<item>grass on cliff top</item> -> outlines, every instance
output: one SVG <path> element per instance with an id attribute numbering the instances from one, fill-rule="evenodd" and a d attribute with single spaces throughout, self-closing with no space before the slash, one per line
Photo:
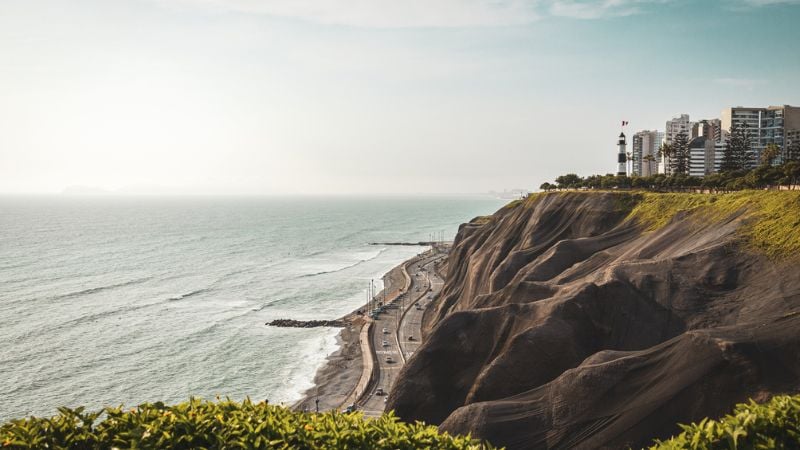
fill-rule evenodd
<path id="1" fill-rule="evenodd" d="M 117 448 L 170 449 L 375 449 L 416 449 L 420 448 L 488 450 L 494 447 L 470 438 L 439 433 L 436 427 L 419 423 L 409 424 L 401 422 L 390 413 L 375 419 L 365 419 L 361 413 L 301 413 L 262 402 L 256 403 L 246 400 L 240 403 L 229 400 L 214 402 L 193 399 L 171 406 L 160 402 L 144 404 L 132 409 L 108 408 L 96 413 L 86 413 L 83 408 L 74 409 L 60 408 L 58 415 L 51 418 L 28 418 L 16 420 L 0 425 L 0 449 L 108 449 Z"/>
<path id="2" fill-rule="evenodd" d="M 568 191 L 549 193 L 539 193 L 530 195 L 524 204 L 530 205 L 547 195 L 583 195 L 612 194 L 616 196 L 615 205 L 617 210 L 628 213 L 627 219 L 636 221 L 644 226 L 646 230 L 651 231 L 664 227 L 681 211 L 692 212 L 694 217 L 711 221 L 722 220 L 742 210 L 748 220 L 747 224 L 739 230 L 745 243 L 750 249 L 762 252 L 775 259 L 783 259 L 800 257 L 800 191 L 740 191 L 731 193 L 711 194 L 687 193 L 661 193 L 641 191 Z M 505 207 L 517 207 L 520 202 L 513 202 Z"/>
<path id="3" fill-rule="evenodd" d="M 657 193 L 644 192 L 627 194 L 637 198 L 628 217 L 641 223 L 650 231 L 666 226 L 672 218 L 681 211 L 689 211 L 694 213 L 696 218 L 711 220 L 722 220 L 741 210 L 749 222 L 740 230 L 745 241 L 751 248 L 775 258 L 786 258 L 800 255 L 800 191 L 741 191 L 736 193 L 716 194 Z"/>

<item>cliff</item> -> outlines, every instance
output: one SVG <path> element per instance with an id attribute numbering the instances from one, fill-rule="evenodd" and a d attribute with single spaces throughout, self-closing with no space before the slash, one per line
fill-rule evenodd
<path id="1" fill-rule="evenodd" d="M 539 194 L 461 226 L 447 265 L 447 281 L 439 299 L 424 318 L 425 342 L 403 369 L 386 405 L 405 420 L 423 420 L 451 433 L 466 434 L 511 448 L 615 448 L 646 445 L 681 431 L 676 425 L 723 413 L 746 399 L 766 400 L 774 394 L 800 392 L 800 271 L 795 257 L 800 241 L 800 193 L 754 192 L 718 195 L 608 193 L 571 193 Z"/>

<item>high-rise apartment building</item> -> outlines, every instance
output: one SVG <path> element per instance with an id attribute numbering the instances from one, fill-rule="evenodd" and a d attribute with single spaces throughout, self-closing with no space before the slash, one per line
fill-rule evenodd
<path id="1" fill-rule="evenodd" d="M 704 119 L 694 123 L 692 131 L 692 138 L 702 136 L 715 141 L 720 141 L 722 134 L 722 127 L 720 119 Z"/>
<path id="2" fill-rule="evenodd" d="M 690 116 L 687 114 L 681 114 L 666 122 L 665 131 L 664 142 L 668 144 L 672 143 L 677 135 L 682 132 L 686 134 L 688 140 L 691 140 L 694 136 L 692 134 L 695 123 L 690 120 Z"/>
<path id="3" fill-rule="evenodd" d="M 767 145 L 774 143 L 783 149 L 785 148 L 787 135 L 795 130 L 800 130 L 800 108 L 787 105 L 782 106 L 756 107 L 734 107 L 724 109 L 721 114 L 721 126 L 723 130 L 730 132 L 731 127 L 735 124 L 741 127 L 746 123 L 750 137 L 755 158 L 752 164 L 757 164 L 760 159 L 761 153 Z M 782 159 L 778 158 L 775 163 L 782 163 Z"/>
<path id="4" fill-rule="evenodd" d="M 785 143 L 787 146 L 792 144 L 793 143 L 800 143 L 800 129 L 796 129 L 792 130 L 786 130 Z"/>
<path id="5" fill-rule="evenodd" d="M 687 141 L 697 136 L 693 134 L 694 124 L 690 119 L 689 114 L 682 114 L 667 121 L 666 123 L 663 141 L 666 144 L 671 144 L 679 133 L 684 133 L 687 137 Z M 671 164 L 668 157 L 662 155 L 658 165 L 658 173 L 671 174 Z"/>
<path id="6" fill-rule="evenodd" d="M 652 130 L 645 130 L 636 133 L 633 137 L 632 150 L 632 175 L 637 176 L 649 176 L 658 173 L 658 151 L 664 139 L 664 133 L 659 131 Z"/>
<path id="7" fill-rule="evenodd" d="M 724 151 L 728 134 L 722 128 L 721 119 L 704 119 L 695 123 L 693 127 L 693 134 L 694 138 L 690 146 L 690 175 L 695 176 L 703 176 L 712 173 L 718 172 L 724 155 Z M 697 139 L 703 137 L 706 140 L 701 144 Z"/>
<path id="8" fill-rule="evenodd" d="M 689 158 L 688 171 L 690 176 L 702 177 L 718 170 L 721 159 L 716 158 L 716 141 L 712 138 L 704 136 L 698 136 L 691 140 L 689 144 Z"/>

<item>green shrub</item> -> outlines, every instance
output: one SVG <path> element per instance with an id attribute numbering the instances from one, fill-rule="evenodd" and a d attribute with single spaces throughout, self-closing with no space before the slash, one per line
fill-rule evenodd
<path id="1" fill-rule="evenodd" d="M 651 449 L 666 450 L 687 449 L 800 449 L 800 396 L 777 396 L 765 404 L 758 404 L 751 400 L 750 403 L 737 405 L 733 413 L 719 420 L 704 419 L 698 423 L 689 425 L 681 425 L 682 433 L 665 441 L 657 441 Z"/>
<path id="2" fill-rule="evenodd" d="M 390 413 L 376 419 L 365 419 L 361 413 L 301 413 L 263 402 L 254 403 L 249 400 L 240 403 L 229 400 L 214 402 L 191 399 L 187 402 L 167 406 L 160 402 L 143 404 L 126 411 L 121 408 L 106 408 L 98 412 L 88 413 L 82 408 L 75 409 L 59 408 L 59 414 L 51 418 L 30 418 L 13 420 L 0 426 L 0 446 L 12 449 L 128 449 L 132 448 L 153 449 L 346 449 L 412 449 L 425 448 L 448 449 L 491 449 L 491 445 L 473 440 L 469 437 L 456 437 L 438 432 L 437 428 L 420 423 L 408 424 L 401 422 Z"/>

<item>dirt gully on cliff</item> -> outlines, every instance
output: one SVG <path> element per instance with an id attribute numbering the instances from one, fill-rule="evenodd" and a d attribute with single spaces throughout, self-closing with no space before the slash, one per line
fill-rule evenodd
<path id="1" fill-rule="evenodd" d="M 720 415 L 747 398 L 764 399 L 775 393 L 800 391 L 800 278 L 797 265 L 777 262 L 744 248 L 739 230 L 748 220 L 741 211 L 713 221 L 679 212 L 666 226 L 651 232 L 629 217 L 633 195 L 610 193 L 558 193 L 535 196 L 462 226 L 449 259 L 447 281 L 440 299 L 424 317 L 425 342 L 404 368 L 386 406 L 405 420 L 423 420 L 451 433 L 468 434 L 511 448 L 611 448 L 640 447 L 680 431 L 676 424 Z"/>

